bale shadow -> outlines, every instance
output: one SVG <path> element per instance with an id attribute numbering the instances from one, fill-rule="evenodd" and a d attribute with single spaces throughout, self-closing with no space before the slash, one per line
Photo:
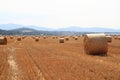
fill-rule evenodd
<path id="1" fill-rule="evenodd" d="M 95 54 L 90 54 L 90 55 L 103 57 L 107 57 L 108 55 L 105 53 L 97 53 Z"/>

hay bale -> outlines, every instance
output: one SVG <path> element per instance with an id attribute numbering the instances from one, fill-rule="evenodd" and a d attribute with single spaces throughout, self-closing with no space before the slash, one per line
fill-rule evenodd
<path id="1" fill-rule="evenodd" d="M 7 38 L 2 36 L 0 36 L 0 44 L 2 45 L 6 45 L 7 43 Z"/>
<path id="2" fill-rule="evenodd" d="M 75 40 L 79 40 L 78 39 L 77 35 L 76 37 L 74 37 Z"/>
<path id="3" fill-rule="evenodd" d="M 10 35 L 10 39 L 13 39 L 15 37 L 11 36 Z"/>
<path id="4" fill-rule="evenodd" d="M 26 36 L 22 36 L 22 39 L 26 38 L 24 37 Z"/>
<path id="5" fill-rule="evenodd" d="M 68 41 L 69 39 L 69 37 L 66 37 L 65 40 Z"/>
<path id="6" fill-rule="evenodd" d="M 99 55 L 103 55 L 107 54 L 108 49 L 108 45 L 107 41 L 106 36 L 105 34 L 86 34 L 84 38 L 84 51 L 88 54 Z"/>
<path id="7" fill-rule="evenodd" d="M 59 37 L 56 36 L 55 38 L 57 39 Z"/>
<path id="8" fill-rule="evenodd" d="M 22 39 L 24 39 L 28 36 L 22 36 Z"/>
<path id="9" fill-rule="evenodd" d="M 35 39 L 35 36 L 32 36 L 33 39 Z"/>
<path id="10" fill-rule="evenodd" d="M 19 35 L 17 38 L 17 41 L 21 41 L 21 37 Z"/>
<path id="11" fill-rule="evenodd" d="M 112 42 L 112 37 L 110 36 L 106 36 L 108 42 Z"/>
<path id="12" fill-rule="evenodd" d="M 43 36 L 43 39 L 46 39 L 46 36 Z"/>
<path id="13" fill-rule="evenodd" d="M 39 41 L 39 37 L 35 37 L 35 41 L 38 42 Z"/>
<path id="14" fill-rule="evenodd" d="M 53 36 L 52 39 L 55 39 L 57 37 Z"/>
<path id="15" fill-rule="evenodd" d="M 60 38 L 59 41 L 59 43 L 64 43 L 64 38 Z"/>

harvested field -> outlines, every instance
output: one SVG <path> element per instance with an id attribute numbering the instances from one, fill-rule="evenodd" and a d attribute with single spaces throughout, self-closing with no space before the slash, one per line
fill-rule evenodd
<path id="1" fill-rule="evenodd" d="M 78 37 L 78 40 L 74 40 L 71 36 L 67 42 L 66 40 L 64 44 L 61 44 L 57 41 L 59 41 L 59 37 L 58 39 L 52 39 L 51 37 L 45 38 L 47 39 L 41 38 L 40 37 L 40 41 L 36 43 L 34 39 L 33 38 L 28 36 L 29 37 L 27 37 L 20 41 L 17 41 L 17 37 L 15 37 L 12 39 L 11 40 L 8 36 L 7 38 L 8 40 L 7 45 L 0 45 L 0 80 L 120 80 L 120 40 L 117 40 L 113 38 L 111 43 L 108 43 L 108 51 L 107 56 L 97 56 L 89 55 L 85 54 L 84 50 L 83 41 L 83 37 Z"/>

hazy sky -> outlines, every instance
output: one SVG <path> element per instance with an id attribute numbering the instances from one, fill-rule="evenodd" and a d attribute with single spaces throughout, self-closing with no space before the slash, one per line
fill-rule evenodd
<path id="1" fill-rule="evenodd" d="M 0 24 L 14 23 L 16 24 L 31 25 L 42 26 L 54 28 L 66 27 L 71 26 L 90 27 L 108 27 L 117 29 L 119 28 L 120 30 L 120 0 L 0 0 Z"/>

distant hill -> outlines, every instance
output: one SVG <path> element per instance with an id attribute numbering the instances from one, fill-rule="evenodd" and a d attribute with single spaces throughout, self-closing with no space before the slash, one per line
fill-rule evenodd
<path id="1" fill-rule="evenodd" d="M 58 31 L 60 30 L 56 31 L 50 31 L 36 30 L 31 28 L 21 27 L 23 28 L 19 28 L 11 30 L 1 30 L 0 28 L 0 35 L 83 35 L 89 33 L 102 33 L 100 32 L 84 32 L 80 31 L 82 32 L 70 31 Z M 103 32 L 106 34 L 110 35 L 114 35 L 115 34 L 120 35 L 120 32 Z"/>
<path id="2" fill-rule="evenodd" d="M 50 31 L 54 29 L 52 29 L 43 27 L 33 26 L 27 26 L 16 24 L 0 24 L 0 29 L 7 30 L 11 30 L 21 28 L 25 27 L 23 28 L 29 28 L 37 30 Z"/>
<path id="3" fill-rule="evenodd" d="M 53 31 L 54 29 L 43 27 L 38 26 L 40 27 L 37 26 L 24 26 L 27 28 L 35 29 L 35 30 L 48 31 Z"/>
<path id="4" fill-rule="evenodd" d="M 5 33 L 7 31 L 0 29 L 0 35 Z"/>
<path id="5" fill-rule="evenodd" d="M 12 34 L 15 35 L 13 34 L 20 35 L 38 35 L 42 34 L 41 31 L 36 30 L 31 28 L 23 27 L 21 28 L 14 29 L 12 30 L 8 30 L 7 32 L 8 34 Z"/>
<path id="6" fill-rule="evenodd" d="M 25 32 L 27 33 L 28 32 L 36 32 L 37 30 L 29 28 L 23 27 L 21 28 L 14 29 L 12 30 L 8 30 L 10 31 L 14 31 L 26 33 Z"/>
<path id="7" fill-rule="evenodd" d="M 58 29 L 58 31 L 69 31 L 82 32 L 120 32 L 120 28 L 119 30 L 106 28 L 82 28 L 74 26 L 71 27 Z"/>
<path id="8" fill-rule="evenodd" d="M 0 32 L 6 31 L 1 29 L 0 28 Z"/>
<path id="9" fill-rule="evenodd" d="M 30 29 L 33 29 L 32 31 L 35 31 L 35 30 L 38 31 L 66 31 L 79 32 L 120 32 L 120 29 L 117 30 L 108 28 L 97 28 L 99 27 L 95 28 L 83 28 L 75 26 L 67 27 L 68 28 L 63 28 L 55 29 L 42 27 L 36 26 L 25 26 L 17 24 L 0 24 L 0 29 L 7 30 L 13 30 L 17 29 L 21 30 L 23 27 L 23 29 L 28 28 L 30 28 L 28 29 L 30 30 L 25 30 L 22 32 L 27 32 L 31 31 Z M 21 29 L 19 29 L 20 27 Z"/>

